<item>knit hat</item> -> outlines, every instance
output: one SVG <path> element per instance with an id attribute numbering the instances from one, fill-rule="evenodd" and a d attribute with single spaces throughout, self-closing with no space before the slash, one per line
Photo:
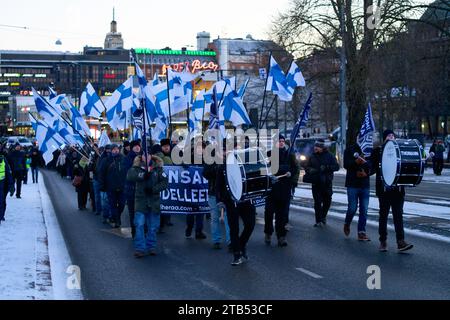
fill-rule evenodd
<path id="1" fill-rule="evenodd" d="M 141 144 L 139 140 L 133 140 L 132 142 L 131 140 L 130 147 L 132 149 L 136 146 L 141 146 Z"/>
<path id="2" fill-rule="evenodd" d="M 394 131 L 390 129 L 388 129 L 384 131 L 383 134 L 383 140 L 384 142 L 389 134 L 393 134 L 395 135 Z"/>
<path id="3" fill-rule="evenodd" d="M 171 143 L 170 144 L 170 139 L 166 138 L 162 139 L 161 139 L 160 143 L 161 147 L 165 145 L 170 145 Z"/>
<path id="4" fill-rule="evenodd" d="M 162 145 L 156 144 L 152 146 L 151 149 L 150 153 L 153 155 L 157 154 L 158 153 L 162 152 L 161 146 Z"/>
<path id="5" fill-rule="evenodd" d="M 279 140 L 286 140 L 284 135 L 280 134 L 279 136 Z"/>
<path id="6" fill-rule="evenodd" d="M 323 148 L 321 149 L 325 148 L 325 143 L 324 139 L 317 139 L 315 142 L 314 146 L 316 147 Z"/>
<path id="7" fill-rule="evenodd" d="M 123 146 L 124 148 L 128 146 L 130 146 L 130 142 L 127 140 L 123 142 Z"/>

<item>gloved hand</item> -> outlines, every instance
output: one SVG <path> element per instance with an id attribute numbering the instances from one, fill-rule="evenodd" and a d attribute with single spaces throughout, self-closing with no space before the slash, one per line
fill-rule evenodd
<path id="1" fill-rule="evenodd" d="M 360 158 L 357 158 L 355 161 L 357 165 L 361 165 L 365 163 L 364 159 Z"/>
<path id="2" fill-rule="evenodd" d="M 11 198 L 13 196 L 15 192 L 15 188 L 14 185 L 11 185 L 11 186 L 9 190 Z"/>

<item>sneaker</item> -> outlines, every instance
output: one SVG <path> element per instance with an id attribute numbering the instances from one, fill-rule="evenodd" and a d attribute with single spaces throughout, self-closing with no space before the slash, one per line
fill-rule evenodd
<path id="1" fill-rule="evenodd" d="M 243 257 L 237 256 L 235 256 L 234 259 L 231 264 L 232 266 L 236 266 L 240 265 L 244 262 L 242 258 Z"/>
<path id="2" fill-rule="evenodd" d="M 386 241 L 382 241 L 380 242 L 379 251 L 381 252 L 385 252 L 389 251 L 387 249 L 387 245 Z"/>
<path id="3" fill-rule="evenodd" d="M 279 238 L 278 239 L 278 246 L 281 247 L 286 247 L 288 244 L 285 237 L 281 237 Z"/>
<path id="4" fill-rule="evenodd" d="M 359 233 L 358 234 L 358 241 L 371 241 L 369 237 L 365 234 L 367 233 L 361 232 Z"/>
<path id="5" fill-rule="evenodd" d="M 192 234 L 192 230 L 190 229 L 186 229 L 185 233 L 185 237 L 187 238 L 191 238 Z"/>
<path id="6" fill-rule="evenodd" d="M 134 257 L 137 258 L 141 258 L 146 256 L 146 254 L 144 252 L 140 251 L 135 251 L 134 253 Z"/>
<path id="7" fill-rule="evenodd" d="M 265 234 L 265 243 L 266 245 L 270 245 L 271 243 L 271 235 L 267 234 Z"/>
<path id="8" fill-rule="evenodd" d="M 217 250 L 221 249 L 221 244 L 219 243 L 214 243 L 213 245 L 213 249 Z"/>
<path id="9" fill-rule="evenodd" d="M 344 232 L 345 236 L 346 236 L 348 237 L 350 233 L 350 225 L 344 224 Z"/>
<path id="10" fill-rule="evenodd" d="M 21 196 L 19 195 L 17 195 L 16 198 L 21 199 Z"/>
<path id="11" fill-rule="evenodd" d="M 248 257 L 246 249 L 245 249 L 241 251 L 241 259 L 244 261 L 242 262 L 246 262 L 249 261 L 249 257 Z"/>
<path id="12" fill-rule="evenodd" d="M 122 226 L 118 223 L 114 223 L 113 226 L 114 229 L 120 228 Z"/>
<path id="13" fill-rule="evenodd" d="M 403 252 L 409 250 L 413 248 L 413 245 L 411 244 L 406 243 L 404 240 L 400 240 L 399 242 L 398 240 L 398 250 L 399 252 Z"/>
<path id="14" fill-rule="evenodd" d="M 208 237 L 202 232 L 198 232 L 197 234 L 196 232 L 195 239 L 200 240 L 198 239 L 202 240 L 200 239 L 205 239 Z"/>
<path id="15" fill-rule="evenodd" d="M 319 222 L 315 224 L 314 227 L 322 228 L 324 226 L 323 222 Z"/>
<path id="16" fill-rule="evenodd" d="M 0 219 L 0 221 L 5 221 L 5 218 L 4 217 Z"/>

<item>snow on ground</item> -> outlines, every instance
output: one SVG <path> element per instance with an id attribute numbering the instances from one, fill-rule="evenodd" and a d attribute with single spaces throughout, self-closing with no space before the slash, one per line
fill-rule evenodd
<path id="1" fill-rule="evenodd" d="M 432 217 L 450 220 L 450 207 L 448 206 L 431 205 L 411 202 L 406 201 L 404 205 L 404 210 L 405 214 L 419 216 Z M 297 188 L 295 192 L 295 197 L 311 199 L 312 195 L 311 189 L 303 188 Z M 335 192 L 333 195 L 332 200 L 334 202 L 347 205 L 348 201 L 347 199 L 347 195 L 343 193 L 339 193 Z M 379 208 L 378 198 L 374 197 L 370 197 L 369 208 L 374 210 L 378 210 Z"/>
<path id="2" fill-rule="evenodd" d="M 67 274 L 62 275 L 70 263 L 64 241 L 60 233 L 59 227 L 56 221 L 53 209 L 44 185 L 41 181 L 39 184 L 27 184 L 22 186 L 22 200 L 8 195 L 5 221 L 0 224 L 0 300 L 24 300 L 73 299 L 81 297 L 78 293 L 65 294 Z M 63 245 L 54 243 L 59 240 Z M 62 271 L 61 262 L 65 265 Z"/>

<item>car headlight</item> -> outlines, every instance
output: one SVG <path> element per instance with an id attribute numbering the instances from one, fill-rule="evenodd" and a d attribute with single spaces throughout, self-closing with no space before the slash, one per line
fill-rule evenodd
<path id="1" fill-rule="evenodd" d="M 301 161 L 305 161 L 306 160 L 306 156 L 302 155 L 301 154 L 300 159 Z"/>

